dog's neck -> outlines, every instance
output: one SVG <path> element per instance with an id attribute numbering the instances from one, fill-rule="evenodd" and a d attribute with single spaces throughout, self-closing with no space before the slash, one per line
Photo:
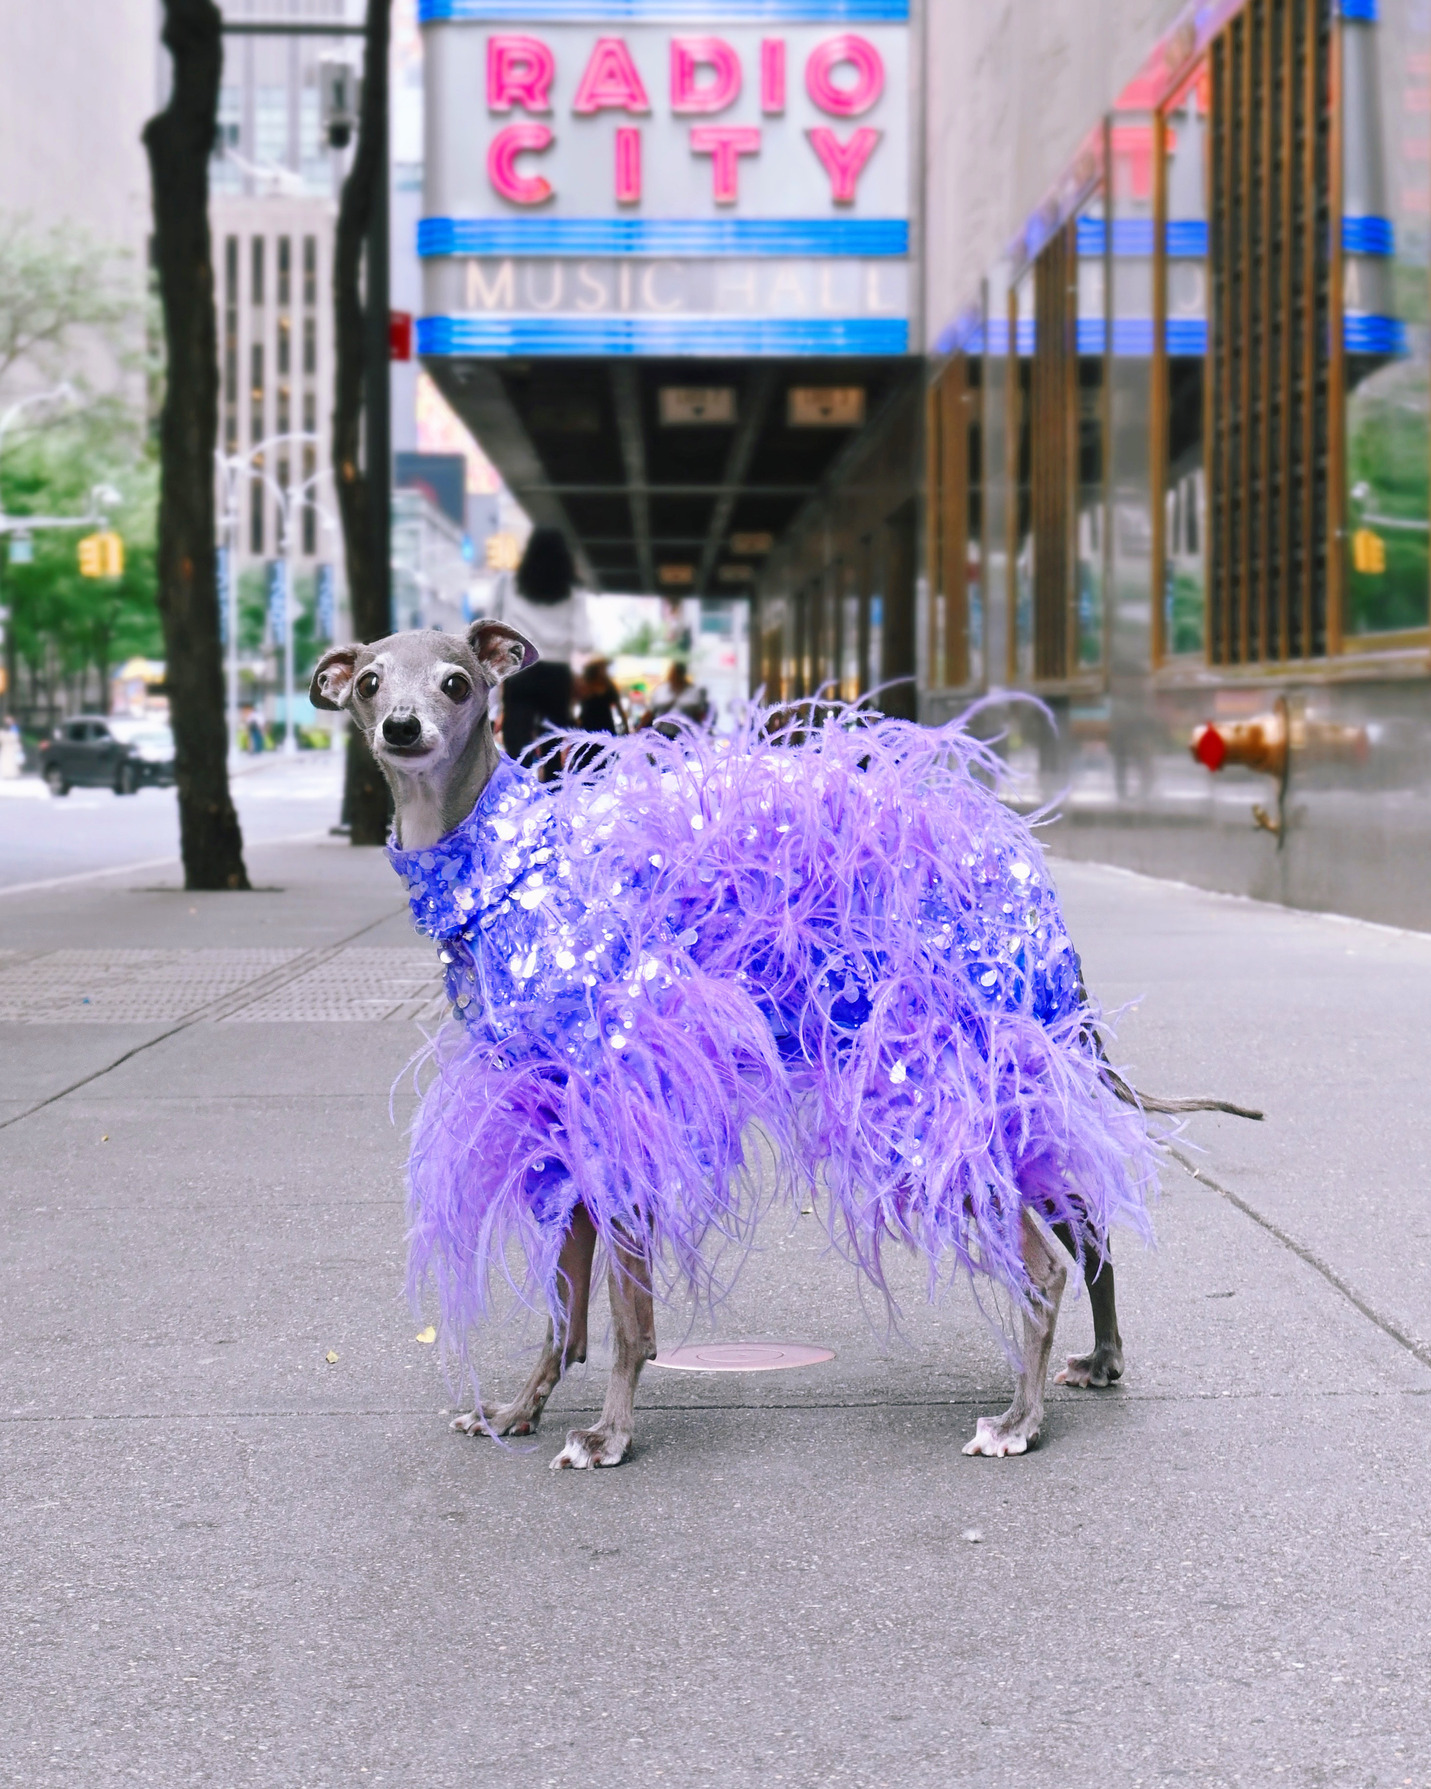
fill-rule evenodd
<path id="1" fill-rule="evenodd" d="M 384 758 L 379 761 L 394 797 L 396 839 L 402 850 L 427 850 L 469 816 L 502 758 L 494 738 L 490 721 L 486 715 L 474 726 L 459 756 L 423 772 L 405 770 L 402 765 Z"/>

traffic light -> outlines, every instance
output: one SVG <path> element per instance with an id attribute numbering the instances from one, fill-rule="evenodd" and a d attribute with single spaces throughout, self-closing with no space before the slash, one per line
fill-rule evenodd
<path id="1" fill-rule="evenodd" d="M 499 571 L 511 571 L 516 569 L 520 558 L 520 549 L 516 537 L 508 533 L 495 533 L 488 536 L 485 545 L 485 556 L 488 569 Z"/>
<path id="2" fill-rule="evenodd" d="M 1360 527 L 1352 535 L 1353 567 L 1358 573 L 1383 574 L 1386 568 L 1386 553 L 1384 540 L 1372 530 Z"/>
<path id="3" fill-rule="evenodd" d="M 82 537 L 78 544 L 78 561 L 81 575 L 88 578 L 117 578 L 124 574 L 124 549 L 121 537 L 110 530 Z"/>

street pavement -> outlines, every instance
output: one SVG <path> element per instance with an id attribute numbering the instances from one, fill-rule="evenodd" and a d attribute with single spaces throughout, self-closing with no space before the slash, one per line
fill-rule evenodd
<path id="1" fill-rule="evenodd" d="M 1431 1226 L 1423 1038 L 1431 997 L 1431 938 L 1235 901 L 1079 863 L 1057 870 L 1091 988 L 1121 1015 L 1113 1055 L 1149 1091 L 1216 1094 L 1266 1107 L 1265 1125 L 1197 1117 L 1164 1176 L 1156 1252 L 1117 1249 L 1127 1380 L 1107 1393 L 1053 1391 L 1043 1445 L 1023 1460 L 965 1459 L 976 1415 L 1007 1403 L 1009 1369 L 965 1287 L 931 1308 L 912 1269 L 898 1276 L 902 1327 L 893 1335 L 826 1251 L 816 1216 L 773 1223 L 716 1322 L 665 1312 L 661 1338 L 792 1339 L 834 1348 L 835 1361 L 803 1372 L 726 1376 L 646 1373 L 635 1459 L 615 1473 L 550 1473 L 565 1425 L 599 1406 L 605 1345 L 554 1397 L 539 1443 L 501 1446 L 448 1433 L 453 1397 L 402 1298 L 404 1127 L 425 970 L 382 857 L 324 837 L 250 849 L 253 895 L 185 895 L 171 869 L 10 895 L 0 907 L 0 1549 L 0 1782 L 30 1785 L 812 1785 L 1431 1785 Z M 507 1331 L 483 1340 L 484 1372 L 510 1385 L 534 1337 Z M 1087 1300 L 1066 1304 L 1058 1352 L 1088 1345 Z"/>
<path id="2" fill-rule="evenodd" d="M 37 775 L 0 781 L 0 892 L 128 867 L 134 870 L 161 868 L 179 858 L 179 831 L 175 790 L 147 786 L 132 796 L 119 797 L 107 788 L 78 787 L 62 798 L 53 797 Z M 290 758 L 278 753 L 236 758 L 230 782 L 245 838 L 251 843 L 318 838 L 340 818 L 343 758 L 340 751 L 304 751 Z"/>

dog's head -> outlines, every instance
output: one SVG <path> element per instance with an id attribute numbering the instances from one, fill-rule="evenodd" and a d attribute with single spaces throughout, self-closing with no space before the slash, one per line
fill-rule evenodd
<path id="1" fill-rule="evenodd" d="M 501 622 L 477 619 L 463 637 L 434 630 L 396 634 L 373 643 L 334 647 L 323 656 L 313 674 L 309 695 L 315 707 L 348 712 L 362 729 L 379 763 L 413 775 L 436 771 L 460 758 L 475 732 L 487 719 L 490 694 L 503 679 L 535 662 L 538 652 L 522 635 Z"/>

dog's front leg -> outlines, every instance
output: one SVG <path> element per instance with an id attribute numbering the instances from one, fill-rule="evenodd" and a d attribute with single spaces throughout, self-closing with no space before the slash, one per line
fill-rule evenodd
<path id="1" fill-rule="evenodd" d="M 1025 1208 L 1022 1218 L 1022 1253 L 1029 1272 L 1035 1302 L 1023 1317 L 1022 1365 L 1012 1405 L 999 1418 L 978 1418 L 975 1437 L 962 1450 L 968 1455 L 1001 1456 L 1024 1453 L 1037 1440 L 1043 1415 L 1045 1381 L 1061 1298 L 1068 1274 L 1061 1252 L 1044 1226 Z"/>
<path id="2" fill-rule="evenodd" d="M 551 1463 L 554 1469 L 617 1466 L 630 1456 L 633 1439 L 635 1387 L 644 1364 L 657 1355 L 649 1263 L 644 1256 L 617 1245 L 608 1278 L 613 1321 L 614 1359 L 601 1418 L 597 1428 L 569 1431 L 564 1448 Z"/>
<path id="3" fill-rule="evenodd" d="M 451 1426 L 457 1432 L 468 1434 L 486 1433 L 495 1436 L 530 1434 L 535 1430 L 545 1404 L 566 1370 L 586 1358 L 591 1275 L 596 1238 L 595 1228 L 584 1206 L 575 1208 L 564 1239 L 558 1265 L 560 1302 L 549 1318 L 542 1355 L 519 1396 L 506 1406 L 480 1406 L 454 1420 Z"/>
<path id="4" fill-rule="evenodd" d="M 1124 1365 L 1121 1338 L 1117 1321 L 1114 1274 L 1111 1258 L 1111 1242 L 1106 1239 L 1101 1249 L 1091 1236 L 1085 1243 L 1084 1272 L 1094 1323 L 1094 1348 L 1089 1354 L 1067 1357 L 1067 1364 L 1055 1376 L 1055 1383 L 1082 1387 L 1105 1388 L 1122 1376 Z M 1070 1255 L 1077 1255 L 1074 1237 L 1068 1226 L 1056 1225 L 1053 1230 Z"/>

